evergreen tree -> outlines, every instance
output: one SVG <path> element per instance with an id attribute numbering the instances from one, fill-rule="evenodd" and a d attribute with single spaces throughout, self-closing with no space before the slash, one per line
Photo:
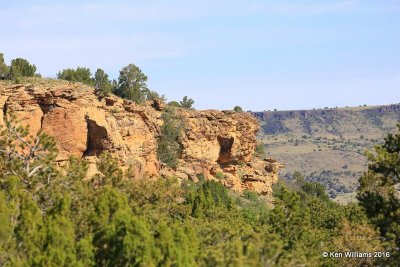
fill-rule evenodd
<path id="1" fill-rule="evenodd" d="M 8 79 L 16 79 L 22 77 L 33 77 L 35 74 L 36 70 L 36 66 L 32 64 L 29 63 L 26 59 L 20 58 L 16 58 L 11 61 L 11 64 L 8 75 Z"/>
<path id="2" fill-rule="evenodd" d="M 168 166 L 172 168 L 176 168 L 178 164 L 178 160 L 180 157 L 181 151 L 180 140 L 182 132 L 184 128 L 182 120 L 178 118 L 173 108 L 169 108 L 162 114 L 162 118 L 164 123 L 161 127 L 161 135 L 158 141 L 157 155 L 159 160 L 164 163 Z"/>
<path id="3" fill-rule="evenodd" d="M 243 109 L 239 106 L 235 106 L 233 110 L 236 112 L 243 112 Z"/>
<path id="4" fill-rule="evenodd" d="M 359 204 L 341 206 L 327 199 L 323 188 L 314 183 L 306 182 L 301 174 L 297 173 L 297 186 L 293 191 L 280 186 L 274 189 L 274 207 L 267 206 L 264 197 L 246 192 L 247 199 L 228 190 L 220 183 L 203 179 L 200 183 L 180 182 L 176 179 L 125 179 L 117 161 L 108 153 L 103 153 L 97 161 L 98 172 L 91 180 L 87 178 L 88 162 L 72 157 L 66 166 L 57 167 L 53 161 L 57 153 L 53 140 L 41 133 L 37 136 L 29 136 L 27 127 L 20 127 L 12 116 L 6 116 L 0 136 L 0 265 L 9 266 L 341 266 L 351 265 L 368 266 L 380 265 L 396 266 L 398 259 L 398 200 L 395 187 L 398 183 L 397 169 L 400 138 L 397 134 L 386 139 L 385 144 L 377 148 L 377 154 L 370 154 L 371 163 L 368 171 L 360 180 Z M 388 261 L 377 262 L 373 259 L 334 259 L 321 257 L 321 251 L 386 251 L 392 253 Z M 176 136 L 168 127 L 164 133 L 173 137 L 167 140 L 176 140 Z M 378 230 L 384 239 L 384 243 L 379 239 Z M 371 227 L 368 216 L 377 229 Z M 176 115 L 170 114 L 172 119 L 176 119 Z"/>
<path id="5" fill-rule="evenodd" d="M 109 79 L 107 74 L 101 69 L 97 69 L 95 74 L 94 81 L 94 86 L 96 95 L 103 97 L 107 96 L 111 93 L 112 89 L 112 85 Z"/>
<path id="6" fill-rule="evenodd" d="M 106 188 L 101 191 L 96 202 L 94 214 L 92 216 L 94 233 L 93 242 L 96 248 L 96 265 L 101 266 L 124 266 L 128 265 L 137 266 L 155 266 L 155 245 L 149 227 L 143 218 L 137 217 L 132 214 L 128 204 L 127 197 L 110 188 Z"/>
<path id="7" fill-rule="evenodd" d="M 360 186 L 358 192 L 358 199 L 361 205 L 365 210 L 368 216 L 379 230 L 381 235 L 388 241 L 387 248 L 392 254 L 389 260 L 393 262 L 399 262 L 400 258 L 400 201 L 398 188 L 400 181 L 400 133 L 390 134 L 385 138 L 384 144 L 375 146 L 375 153 L 367 153 L 369 160 L 368 170 L 359 180 Z M 400 125 L 397 127 L 400 129 Z"/>
<path id="8" fill-rule="evenodd" d="M 3 53 L 0 53 L 0 80 L 3 80 L 7 78 L 8 77 L 9 67 L 5 64 L 4 57 Z"/>
<path id="9" fill-rule="evenodd" d="M 146 96 L 149 92 L 149 90 L 146 83 L 148 78 L 141 70 L 140 68 L 133 64 L 129 64 L 122 69 L 119 76 L 117 89 L 115 87 L 114 93 L 118 96 L 127 99 L 131 100 L 137 103 L 142 103 L 146 100 Z"/>
<path id="10" fill-rule="evenodd" d="M 184 96 L 182 100 L 182 101 L 179 102 L 180 106 L 183 108 L 191 109 L 193 108 L 194 100 L 189 98 L 186 96 Z"/>
<path id="11" fill-rule="evenodd" d="M 110 185 L 113 187 L 117 187 L 121 185 L 122 184 L 123 174 L 122 170 L 119 167 L 117 160 L 113 158 L 111 154 L 109 152 L 105 152 L 100 155 L 99 161 L 98 159 L 97 164 L 98 173 L 94 176 L 95 183 L 97 187 L 99 185 L 102 186 Z"/>
<path id="12" fill-rule="evenodd" d="M 72 68 L 65 69 L 57 73 L 57 78 L 60 79 L 75 82 L 81 82 L 88 85 L 93 85 L 94 82 L 92 76 L 91 72 L 89 68 L 79 67 L 75 68 L 77 69 L 70 69 Z"/>

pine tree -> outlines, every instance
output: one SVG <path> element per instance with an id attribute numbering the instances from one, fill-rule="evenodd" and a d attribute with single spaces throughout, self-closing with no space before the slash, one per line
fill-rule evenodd
<path id="1" fill-rule="evenodd" d="M 8 79 L 16 79 L 22 77 L 31 77 L 35 76 L 36 71 L 36 67 L 34 64 L 30 64 L 26 59 L 20 58 L 16 58 L 11 61 L 11 65 L 8 74 Z"/>
<path id="2" fill-rule="evenodd" d="M 112 85 L 108 77 L 108 74 L 105 73 L 104 70 L 100 69 L 97 69 L 95 74 L 94 81 L 94 86 L 96 95 L 103 97 L 107 96 L 111 93 L 112 89 Z"/>
<path id="3" fill-rule="evenodd" d="M 88 85 L 93 85 L 94 80 L 93 80 L 91 72 L 89 68 L 79 67 L 75 68 L 77 69 L 70 69 L 72 68 L 64 69 L 57 73 L 57 78 L 60 79 L 75 82 L 81 82 Z"/>
<path id="4" fill-rule="evenodd" d="M 0 80 L 3 80 L 7 78 L 8 76 L 9 71 L 9 67 L 5 64 L 4 57 L 3 53 L 0 53 Z"/>
<path id="5" fill-rule="evenodd" d="M 146 96 L 149 92 L 149 90 L 146 83 L 148 78 L 141 70 L 140 68 L 133 64 L 129 64 L 122 69 L 119 76 L 117 89 L 115 87 L 114 93 L 119 96 L 123 98 L 131 100 L 137 103 L 142 103 L 146 100 Z"/>

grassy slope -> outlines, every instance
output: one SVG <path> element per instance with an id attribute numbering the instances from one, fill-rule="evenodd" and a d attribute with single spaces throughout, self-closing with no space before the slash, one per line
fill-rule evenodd
<path id="1" fill-rule="evenodd" d="M 283 177 L 290 180 L 290 174 L 297 170 L 303 173 L 310 180 L 321 182 L 326 185 L 329 193 L 339 202 L 343 203 L 354 200 L 354 192 L 357 188 L 357 180 L 363 171 L 366 170 L 367 162 L 364 154 L 366 149 L 370 149 L 376 144 L 380 143 L 387 134 L 395 131 L 396 125 L 400 120 L 400 104 L 398 105 L 333 109 L 297 111 L 255 112 L 254 115 L 260 120 L 262 128 L 258 137 L 265 143 L 268 156 L 273 157 L 286 164 L 286 168 L 282 172 Z"/>

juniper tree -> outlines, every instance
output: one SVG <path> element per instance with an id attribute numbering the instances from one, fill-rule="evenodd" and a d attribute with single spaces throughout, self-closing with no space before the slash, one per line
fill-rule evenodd
<path id="1" fill-rule="evenodd" d="M 146 99 L 146 95 L 148 94 L 149 90 L 146 83 L 148 78 L 141 70 L 140 68 L 133 64 L 129 64 L 122 69 L 119 76 L 118 81 L 118 86 L 114 89 L 114 93 L 119 96 L 123 98 L 131 100 L 137 103 L 143 103 Z"/>
<path id="2" fill-rule="evenodd" d="M 4 57 L 3 53 L 0 53 L 0 80 L 3 80 L 7 78 L 9 70 L 9 67 L 5 64 Z"/>
<path id="3" fill-rule="evenodd" d="M 109 79 L 107 74 L 101 69 L 97 69 L 95 74 L 94 81 L 94 86 L 96 95 L 103 97 L 107 96 L 111 93 L 112 89 L 112 85 Z"/>
<path id="4" fill-rule="evenodd" d="M 11 61 L 11 65 L 8 74 L 8 79 L 17 79 L 21 77 L 31 77 L 35 76 L 36 68 L 35 64 L 30 64 L 26 59 L 20 58 L 16 58 Z"/>
<path id="5" fill-rule="evenodd" d="M 186 96 L 184 96 L 182 100 L 182 101 L 179 102 L 180 106 L 183 108 L 191 109 L 193 108 L 194 100 L 189 98 Z"/>
<path id="6" fill-rule="evenodd" d="M 72 68 L 64 69 L 57 73 L 57 78 L 60 79 L 75 82 L 81 82 L 88 85 L 93 85 L 93 80 L 91 72 L 89 68 L 79 67 L 75 68 L 77 69 L 70 69 Z"/>

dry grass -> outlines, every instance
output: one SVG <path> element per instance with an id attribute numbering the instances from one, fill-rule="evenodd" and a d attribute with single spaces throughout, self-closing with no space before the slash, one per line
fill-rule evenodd
<path id="1" fill-rule="evenodd" d="M 355 192 L 359 176 L 367 169 L 367 161 L 364 151 L 373 149 L 373 146 L 381 142 L 388 133 L 393 133 L 400 118 L 400 108 L 382 112 L 379 107 L 361 107 L 335 109 L 335 111 L 319 110 L 308 111 L 306 116 L 281 112 L 275 118 L 271 112 L 268 120 L 280 120 L 271 125 L 282 125 L 286 131 L 273 134 L 264 131 L 259 134 L 259 138 L 265 145 L 268 156 L 275 158 L 287 165 L 281 174 L 290 180 L 290 174 L 296 171 L 300 171 L 310 180 L 321 182 L 326 185 L 328 191 L 336 195 L 338 203 L 346 203 L 350 201 L 355 201 Z M 272 121 L 261 121 L 261 127 Z"/>

